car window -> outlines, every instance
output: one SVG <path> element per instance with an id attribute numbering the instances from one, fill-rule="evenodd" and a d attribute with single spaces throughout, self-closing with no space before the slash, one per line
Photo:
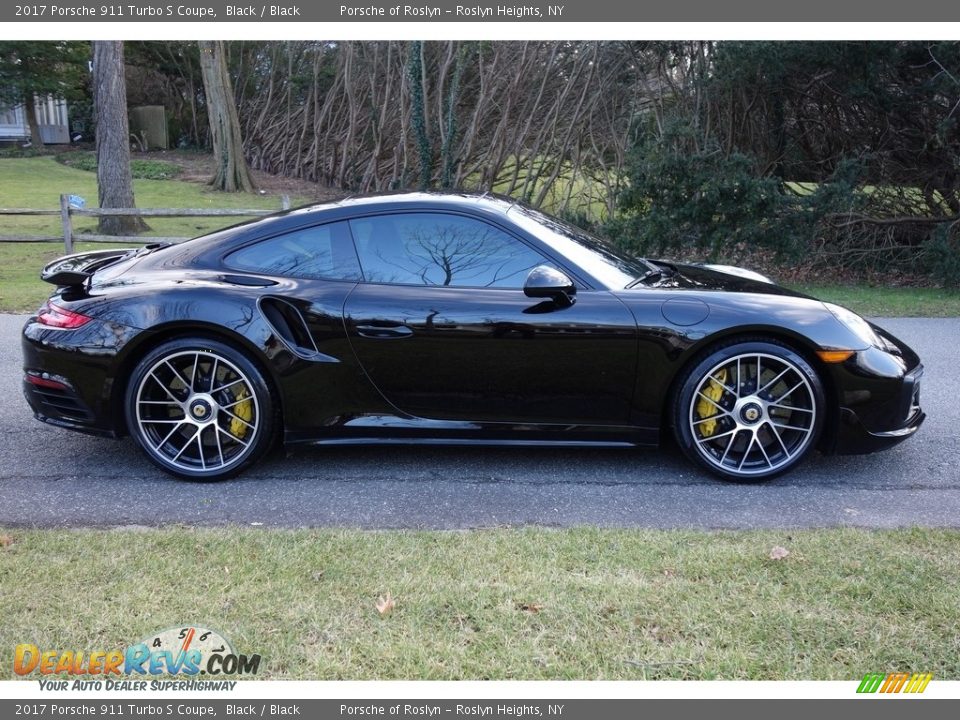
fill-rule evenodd
<path id="1" fill-rule="evenodd" d="M 535 235 L 564 256 L 592 274 L 610 288 L 624 288 L 646 273 L 658 268 L 640 258 L 630 256 L 598 238 L 577 227 L 517 202 L 508 212 L 509 217 L 525 230 Z"/>
<path id="2" fill-rule="evenodd" d="M 528 272 L 537 265 L 548 264 L 544 257 L 518 239 L 488 223 L 458 215 L 438 213 L 403 213 L 356 219 L 350 222 L 364 277 L 368 282 L 463 287 L 522 288 Z"/>
<path id="3" fill-rule="evenodd" d="M 226 264 L 233 268 L 281 276 L 349 280 L 361 280 L 360 269 L 348 226 L 344 221 L 301 229 L 265 240 L 243 248 L 226 257 Z"/>

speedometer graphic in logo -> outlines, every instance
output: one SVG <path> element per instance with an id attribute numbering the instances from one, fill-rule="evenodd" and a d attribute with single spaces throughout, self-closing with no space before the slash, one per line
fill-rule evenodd
<path id="1" fill-rule="evenodd" d="M 152 651 L 170 651 L 175 654 L 198 650 L 205 659 L 214 653 L 233 656 L 234 652 L 229 642 L 218 632 L 199 626 L 186 626 L 169 628 L 149 636 L 142 641 Z"/>

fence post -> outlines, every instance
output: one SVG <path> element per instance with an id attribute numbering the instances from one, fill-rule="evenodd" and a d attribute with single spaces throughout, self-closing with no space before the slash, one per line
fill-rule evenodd
<path id="1" fill-rule="evenodd" d="M 290 196 L 285 194 L 281 196 L 281 207 L 284 211 L 290 209 L 291 205 Z"/>
<path id="2" fill-rule="evenodd" d="M 72 222 L 70 214 L 70 208 L 69 195 L 65 194 L 60 194 L 60 209 L 63 233 L 65 254 L 71 254 L 73 251 L 73 243 Z"/>

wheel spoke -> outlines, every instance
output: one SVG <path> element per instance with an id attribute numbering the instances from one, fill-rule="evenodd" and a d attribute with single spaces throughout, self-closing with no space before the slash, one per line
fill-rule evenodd
<path id="1" fill-rule="evenodd" d="M 750 440 L 743 455 L 740 460 L 737 469 L 738 473 L 741 470 L 748 457 L 753 445 L 756 436 L 752 433 L 751 434 Z"/>
<path id="2" fill-rule="evenodd" d="M 721 458 L 719 463 L 722 467 L 732 447 L 736 440 L 736 437 L 740 430 L 738 427 L 733 433 L 733 434 L 728 442 L 722 457 Z"/>
<path id="3" fill-rule="evenodd" d="M 214 432 L 214 436 L 216 441 L 217 449 L 221 466 L 225 465 L 222 447 L 219 432 Z"/>
<path id="4" fill-rule="evenodd" d="M 196 387 L 196 379 L 198 368 L 200 353 L 195 353 L 194 358 L 193 369 L 192 369 L 190 386 L 191 392 L 195 391 Z"/>
<path id="5" fill-rule="evenodd" d="M 166 359 L 165 363 L 174 374 L 181 382 L 186 390 L 192 391 L 192 383 L 188 382 L 186 378 Z"/>
<path id="6" fill-rule="evenodd" d="M 777 427 L 789 430 L 800 431 L 807 433 L 811 433 L 811 428 L 802 427 L 794 426 L 773 422 L 772 424 Z"/>
<path id="7" fill-rule="evenodd" d="M 792 411 L 796 411 L 808 413 L 812 414 L 815 410 L 810 409 L 772 402 L 768 406 L 786 409 Z"/>
<path id="8" fill-rule="evenodd" d="M 699 443 L 704 443 L 721 438 L 734 434 L 740 431 L 741 428 L 734 428 L 734 429 L 718 434 L 712 435 L 707 437 L 699 438 L 699 439 L 695 437 L 695 440 Z"/>
<path id="9" fill-rule="evenodd" d="M 777 402 L 783 401 L 788 397 L 794 392 L 805 384 L 803 380 L 802 380 L 788 391 L 782 394 L 777 398 Z"/>
<path id="10" fill-rule="evenodd" d="M 788 367 L 775 376 L 775 378 L 767 383 L 761 388 L 757 392 L 756 394 L 759 395 L 763 392 L 772 387 L 786 374 L 792 369 Z"/>
<path id="11" fill-rule="evenodd" d="M 249 428 L 254 429 L 255 425 L 237 415 L 221 406 L 220 409 L 232 418 L 241 422 Z"/>
<path id="12" fill-rule="evenodd" d="M 207 467 L 206 462 L 203 450 L 203 443 L 202 438 L 203 432 L 210 426 L 204 426 L 198 430 L 196 438 L 201 464 L 201 468 L 206 471 Z"/>
<path id="13" fill-rule="evenodd" d="M 244 441 L 238 437 L 220 427 L 216 425 L 217 430 L 233 441 L 237 442 L 244 446 L 245 448 L 249 446 L 249 443 Z"/>
<path id="14" fill-rule="evenodd" d="M 239 377 L 239 379 L 232 381 L 221 386 L 211 390 L 210 393 L 212 395 L 221 391 L 236 384 L 245 382 L 245 379 Z"/>
<path id="15" fill-rule="evenodd" d="M 736 390 L 728 386 L 717 378 L 716 373 L 709 378 L 718 385 L 722 387 L 725 391 L 729 393 L 735 397 L 739 397 Z"/>
<path id="16" fill-rule="evenodd" d="M 725 415 L 715 414 L 708 417 L 696 420 L 691 424 L 698 425 L 703 423 L 712 422 L 717 422 L 722 419 Z M 725 413 L 726 417 L 730 415 L 730 413 Z"/>
<path id="17" fill-rule="evenodd" d="M 791 455 L 783 441 L 775 425 L 771 421 L 767 421 L 766 425 L 769 426 L 769 430 L 774 437 L 776 438 L 782 449 L 784 454 L 784 458 L 789 458 Z"/>
<path id="18" fill-rule="evenodd" d="M 723 415 L 731 415 L 731 413 L 716 402 L 698 390 L 696 393 L 719 409 Z M 715 419 L 715 415 L 710 417 Z"/>
<path id="19" fill-rule="evenodd" d="M 156 375 L 152 370 L 150 376 L 164 391 L 175 403 L 182 406 L 183 402 L 174 395 L 169 389 Z"/>
<path id="20" fill-rule="evenodd" d="M 225 404 L 221 404 L 218 406 L 222 409 L 226 409 L 231 408 L 241 403 L 250 401 L 250 396 L 244 397 L 229 403 Z"/>
<path id="21" fill-rule="evenodd" d="M 173 462 L 176 462 L 187 448 L 192 444 L 194 440 L 198 437 L 200 430 L 198 429 L 190 439 L 186 442 L 172 459 Z"/>
<path id="22" fill-rule="evenodd" d="M 756 444 L 760 450 L 769 467 L 773 469 L 773 464 L 770 459 L 762 443 L 756 433 L 754 433 L 756 440 Z"/>
<path id="23" fill-rule="evenodd" d="M 171 429 L 170 431 L 157 446 L 156 446 L 158 450 L 162 448 L 178 429 L 179 429 L 180 425 L 184 424 L 184 421 L 180 421 L 177 426 Z"/>
<path id="24" fill-rule="evenodd" d="M 209 393 L 212 395 L 214 391 L 213 386 L 216 381 L 216 375 L 218 359 L 215 355 L 213 363 L 210 378 L 210 388 Z"/>

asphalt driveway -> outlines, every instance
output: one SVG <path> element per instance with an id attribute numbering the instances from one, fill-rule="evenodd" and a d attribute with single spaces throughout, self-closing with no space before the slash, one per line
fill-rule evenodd
<path id="1" fill-rule="evenodd" d="M 22 395 L 19 332 L 25 316 L 0 315 L 0 476 L 0 525 L 49 527 L 183 524 L 218 525 L 230 523 L 293 527 L 314 526 L 461 528 L 532 524 L 554 526 L 582 525 L 713 528 L 960 526 L 960 319 L 892 319 L 879 322 L 918 350 L 926 366 L 922 400 L 929 419 L 915 438 L 887 452 L 859 457 L 816 458 L 788 476 L 763 485 L 727 485 L 695 470 L 674 450 L 598 450 L 426 448 L 304 448 L 287 457 L 280 452 L 240 478 L 220 484 L 187 483 L 167 477 L 147 462 L 130 439 L 118 442 L 80 435 L 36 423 Z"/>

